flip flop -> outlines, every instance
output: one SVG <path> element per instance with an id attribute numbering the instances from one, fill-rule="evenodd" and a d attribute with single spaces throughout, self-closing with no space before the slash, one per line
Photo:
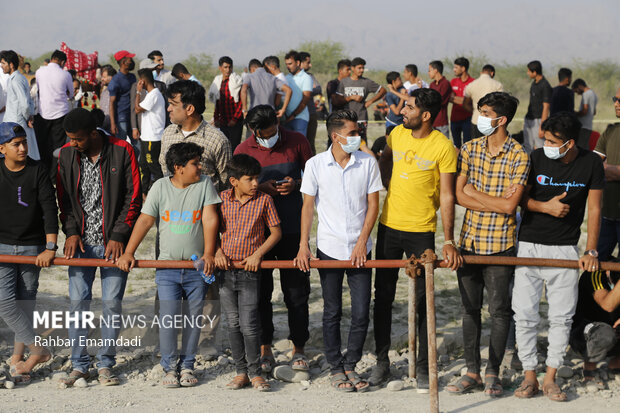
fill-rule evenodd
<path id="1" fill-rule="evenodd" d="M 25 373 L 17 373 L 16 368 L 18 367 L 15 365 L 11 365 L 9 373 L 12 380 L 15 384 L 25 384 L 23 385 L 29 384 L 32 380 L 30 373 L 31 372 Z"/>
<path id="2" fill-rule="evenodd" d="M 251 383 L 254 389 L 255 389 L 261 392 L 267 392 L 271 390 L 271 386 L 262 376 L 258 376 L 251 379 Z"/>
<path id="3" fill-rule="evenodd" d="M 308 371 L 309 369 L 307 357 L 306 358 L 305 354 L 299 353 L 295 353 L 292 357 L 291 363 L 291 367 L 293 370 L 300 371 Z M 302 363 L 300 364 L 295 364 L 297 363 Z"/>
<path id="4" fill-rule="evenodd" d="M 527 398 L 531 398 L 539 393 L 539 386 L 538 381 L 523 380 L 520 385 L 514 392 L 515 397 L 520 398 L 526 399 Z"/>
<path id="5" fill-rule="evenodd" d="M 83 379 L 88 380 L 90 378 L 90 374 L 88 372 L 84 373 L 78 370 L 73 370 L 68 377 L 64 377 L 59 379 L 59 383 L 65 384 L 68 388 L 74 385 L 76 381 L 80 378 L 85 378 Z"/>
<path id="6" fill-rule="evenodd" d="M 449 384 L 449 386 L 457 387 L 455 391 L 448 388 L 445 389 L 449 394 L 454 395 L 458 395 L 467 393 L 475 389 L 479 389 L 482 385 L 482 383 L 480 383 L 473 378 L 467 375 L 465 375 L 460 377 L 456 380 Z"/>
<path id="7" fill-rule="evenodd" d="M 113 386 L 118 385 L 120 384 L 120 380 L 117 376 L 112 373 L 111 369 L 107 368 L 100 368 L 102 369 L 98 369 L 98 381 L 101 385 L 106 386 Z"/>
<path id="8" fill-rule="evenodd" d="M 262 356 L 260 360 L 261 370 L 265 373 L 271 373 L 276 363 L 275 358 L 272 356 Z"/>
<path id="9" fill-rule="evenodd" d="M 555 382 L 550 384 L 544 385 L 542 389 L 545 396 L 547 396 L 550 400 L 559 402 L 563 402 L 567 400 L 567 396 L 560 388 Z"/>
<path id="10" fill-rule="evenodd" d="M 231 382 L 230 382 L 226 385 L 228 389 L 237 390 L 244 388 L 250 383 L 249 377 L 245 374 L 239 374 L 234 377 Z"/>

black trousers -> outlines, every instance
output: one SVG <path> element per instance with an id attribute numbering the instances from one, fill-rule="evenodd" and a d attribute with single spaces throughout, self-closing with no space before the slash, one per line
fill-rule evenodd
<path id="1" fill-rule="evenodd" d="M 483 291 L 486 287 L 491 326 L 489 353 L 486 374 L 497 375 L 504 355 L 512 315 L 511 300 L 511 288 L 514 275 L 514 266 L 485 265 L 478 265 L 464 264 L 457 272 L 459 289 L 463 306 L 463 324 L 464 354 L 468 371 L 476 374 L 480 373 L 481 360 L 480 351 L 481 325 L 481 310 L 483 303 Z M 515 256 L 515 249 L 511 248 L 507 250 L 493 255 L 498 256 Z M 470 252 L 462 251 L 463 254 L 472 255 L 477 255 Z"/>
<path id="2" fill-rule="evenodd" d="M 309 338 L 309 313 L 308 304 L 310 292 L 310 284 L 309 275 L 297 269 L 280 269 L 280 283 L 288 312 L 289 338 L 297 347 L 303 347 Z M 273 310 L 271 300 L 274 286 L 272 269 L 262 269 L 260 281 L 259 314 L 261 324 L 260 345 L 268 345 L 272 344 L 274 332 L 273 317 Z M 263 259 L 267 260 L 293 260 L 297 255 L 300 239 L 300 234 L 284 234 L 279 242 Z"/>
<path id="3" fill-rule="evenodd" d="M 67 141 L 67 136 L 63 126 L 65 116 L 51 120 L 45 119 L 37 113 L 34 118 L 34 128 L 37 142 L 40 154 L 41 161 L 50 171 L 50 175 L 54 184 L 57 171 L 57 158 L 53 158 L 53 152 L 64 145 Z"/>
<path id="4" fill-rule="evenodd" d="M 378 268 L 376 271 L 375 284 L 374 315 L 373 320 L 377 359 L 377 363 L 385 366 L 389 365 L 388 353 L 391 345 L 392 306 L 395 296 L 399 269 Z M 377 238 L 376 255 L 377 259 L 402 259 L 404 253 L 407 258 L 414 253 L 418 258 L 427 249 L 434 249 L 435 232 L 406 232 L 393 229 L 379 223 Z M 417 359 L 417 371 L 428 374 L 428 350 L 427 335 L 425 275 L 417 280 L 416 309 L 418 320 L 417 326 L 419 341 Z"/>
<path id="5" fill-rule="evenodd" d="M 231 145 L 231 151 L 234 153 L 235 148 L 241 143 L 241 139 L 243 127 L 243 121 L 241 120 L 231 127 L 225 126 L 220 126 L 220 129 L 228 139 Z"/>
<path id="6" fill-rule="evenodd" d="M 142 190 L 143 194 L 147 194 L 152 184 L 157 180 L 163 177 L 163 175 L 159 161 L 161 146 L 161 141 L 144 141 L 140 140 L 141 150 L 141 155 L 139 159 L 139 163 L 141 175 Z"/>

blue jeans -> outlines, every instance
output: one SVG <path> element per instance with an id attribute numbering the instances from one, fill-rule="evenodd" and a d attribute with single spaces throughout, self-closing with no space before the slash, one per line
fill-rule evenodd
<path id="1" fill-rule="evenodd" d="M 102 297 L 103 317 L 112 322 L 114 316 L 120 316 L 122 309 L 122 302 L 128 274 L 115 267 L 101 267 L 100 271 L 102 290 Z M 89 311 L 92 298 L 92 287 L 95 277 L 96 267 L 72 267 L 68 270 L 69 280 L 70 312 Z M 82 328 L 81 317 L 77 327 L 71 322 L 69 330 L 69 337 L 73 343 L 71 358 L 73 369 L 84 373 L 88 371 L 90 360 L 84 340 L 88 337 L 88 328 Z M 115 364 L 116 349 L 115 344 L 102 346 L 97 354 L 98 368 L 112 368 Z M 77 251 L 76 258 L 90 258 L 103 259 L 105 249 L 103 245 L 92 246 L 84 245 L 85 252 Z M 121 328 L 114 328 L 114 323 L 101 324 L 101 339 L 116 340 Z"/>
<path id="2" fill-rule="evenodd" d="M 461 121 L 451 121 L 451 129 L 452 137 L 454 144 L 457 148 L 462 148 L 460 147 L 471 139 L 471 117 Z"/>
<path id="3" fill-rule="evenodd" d="M 283 125 L 286 128 L 293 131 L 298 132 L 306 136 L 307 134 L 308 121 L 301 119 L 297 118 Z"/>
<path id="4" fill-rule="evenodd" d="M 241 270 L 228 270 L 220 273 L 220 296 L 222 311 L 227 316 L 228 331 L 232 354 L 237 374 L 248 374 L 251 379 L 261 375 L 260 358 L 260 324 L 258 312 L 259 298 L 260 273 Z"/>
<path id="5" fill-rule="evenodd" d="M 620 220 L 611 220 L 606 218 L 602 218 L 600 232 L 597 249 L 600 261 L 605 261 L 609 260 L 616 246 L 620 241 Z"/>
<path id="6" fill-rule="evenodd" d="M 201 318 L 207 286 L 198 272 L 192 269 L 156 269 L 156 281 L 160 307 L 159 313 L 160 319 L 160 325 L 159 334 L 161 359 L 160 363 L 166 372 L 172 370 L 194 369 L 195 356 L 200 335 L 200 325 L 210 322 Z M 180 355 L 177 346 L 177 326 L 182 328 L 182 342 Z M 176 315 L 184 315 L 188 319 L 183 319 L 182 323 L 172 323 L 171 319 Z"/>
<path id="7" fill-rule="evenodd" d="M 323 319 L 323 336 L 326 358 L 331 368 L 332 373 L 347 371 L 354 371 L 357 363 L 361 358 L 369 323 L 369 311 L 370 303 L 372 270 L 368 268 L 357 268 L 353 269 L 319 269 L 324 304 Z M 340 326 L 342 315 L 342 290 L 345 270 L 347 274 L 347 281 L 350 289 L 351 301 L 351 324 L 348 338 L 347 351 L 344 356 L 341 351 L 341 335 Z M 334 260 L 321 251 L 317 249 L 317 257 L 321 260 Z"/>
<path id="8" fill-rule="evenodd" d="M 0 263 L 0 316 L 15 334 L 14 342 L 29 344 L 33 344 L 35 340 L 35 333 L 33 327 L 33 313 L 37 293 L 40 268 L 30 264 L 22 264 Z M 13 255 L 36 256 L 43 251 L 44 246 L 27 246 L 0 244 L 0 255 Z"/>

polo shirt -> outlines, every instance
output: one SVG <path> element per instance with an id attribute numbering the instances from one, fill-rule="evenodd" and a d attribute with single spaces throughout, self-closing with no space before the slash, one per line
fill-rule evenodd
<path id="1" fill-rule="evenodd" d="M 73 81 L 70 73 L 62 69 L 58 64 L 51 62 L 47 66 L 43 66 L 36 71 L 36 80 L 39 98 L 39 113 L 44 119 L 51 120 L 57 119 L 65 115 L 70 111 L 69 97 L 73 97 L 74 90 L 73 85 Z"/>
<path id="2" fill-rule="evenodd" d="M 250 100 L 249 109 L 251 109 L 256 106 L 264 104 L 272 106 L 275 110 L 275 98 L 277 91 L 286 83 L 267 72 L 262 67 L 243 77 L 243 84 L 248 85 L 248 92 Z"/>
<path id="3" fill-rule="evenodd" d="M 531 119 L 539 119 L 542 117 L 543 107 L 543 103 L 551 103 L 552 89 L 549 83 L 544 76 L 539 82 L 533 81 L 530 88 L 530 99 L 527 112 L 524 118 Z"/>
<path id="4" fill-rule="evenodd" d="M 444 76 L 438 81 L 432 81 L 429 88 L 439 92 L 441 96 L 441 108 L 439 113 L 435 119 L 432 127 L 438 127 L 448 125 L 447 105 L 448 106 L 452 88 L 450 83 Z"/>
<path id="5" fill-rule="evenodd" d="M 476 79 L 465 87 L 464 96 L 472 99 L 473 113 L 471 122 L 476 125 L 479 116 L 478 105 L 479 100 L 487 94 L 493 92 L 499 92 L 503 91 L 503 85 L 486 73 L 482 73 L 478 79 Z"/>
<path id="6" fill-rule="evenodd" d="M 116 97 L 115 112 L 117 122 L 130 122 L 130 107 L 131 109 L 130 95 L 131 85 L 136 82 L 136 78 L 134 74 L 130 73 L 126 74 L 126 75 L 119 71 L 113 77 L 108 86 L 110 97 L 114 96 Z"/>
<path id="7" fill-rule="evenodd" d="M 472 117 L 472 112 L 467 110 L 461 105 L 453 103 L 450 118 L 452 122 L 457 122 L 466 120 Z M 453 91 L 457 97 L 463 97 L 466 86 L 473 82 L 475 80 L 473 77 L 469 76 L 465 82 L 462 81 L 461 77 L 457 77 L 451 80 L 450 83 Z"/>
<path id="8" fill-rule="evenodd" d="M 294 75 L 290 74 L 286 75 L 287 83 L 292 90 L 291 98 L 286 110 L 286 115 L 289 116 L 295 111 L 303 99 L 303 92 L 312 92 L 312 88 L 313 82 L 311 77 L 303 69 Z M 294 118 L 309 121 L 309 111 L 307 106 Z"/>
<path id="9" fill-rule="evenodd" d="M 300 191 L 310 196 L 314 196 L 318 215 L 317 248 L 338 260 L 346 260 L 350 258 L 362 230 L 368 207 L 367 200 L 367 195 L 381 190 L 383 187 L 375 157 L 358 150 L 352 154 L 347 165 L 343 168 L 336 162 L 330 149 L 313 157 L 307 162 Z M 372 247 L 372 240 L 369 236 L 366 246 L 368 254 Z"/>
<path id="10" fill-rule="evenodd" d="M 257 159 L 262 168 L 259 178 L 259 184 L 271 180 L 281 180 L 288 176 L 296 180 L 301 179 L 306 163 L 312 156 L 311 148 L 307 139 L 300 133 L 281 128 L 279 128 L 279 139 L 272 148 L 266 148 L 259 145 L 253 135 L 236 147 L 234 154 L 247 154 Z M 281 229 L 284 234 L 299 234 L 301 223 L 301 211 L 303 203 L 301 192 L 295 191 L 285 196 L 280 195 L 273 198 L 277 212 L 281 220 Z"/>

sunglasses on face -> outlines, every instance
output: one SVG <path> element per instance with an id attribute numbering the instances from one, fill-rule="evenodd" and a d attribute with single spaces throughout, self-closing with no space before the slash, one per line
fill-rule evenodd
<path id="1" fill-rule="evenodd" d="M 620 99 L 620 98 L 619 98 L 615 96 L 613 97 L 612 98 L 612 102 L 615 103 L 619 101 Z"/>

